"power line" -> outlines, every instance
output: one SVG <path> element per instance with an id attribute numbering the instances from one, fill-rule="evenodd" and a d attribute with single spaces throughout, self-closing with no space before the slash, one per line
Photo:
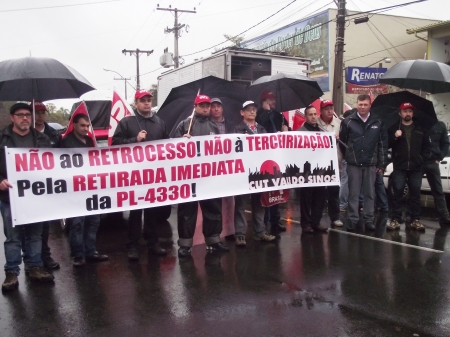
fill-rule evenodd
<path id="1" fill-rule="evenodd" d="M 364 57 L 369 56 L 373 54 L 389 50 L 390 49 L 398 47 L 412 43 L 419 41 L 421 39 L 417 39 L 401 44 L 388 48 L 376 51 L 371 53 L 356 57 L 352 58 L 346 60 L 346 62 L 357 59 Z"/>
<path id="2" fill-rule="evenodd" d="M 76 4 L 60 5 L 53 6 L 39 7 L 30 8 L 14 9 L 4 10 L 0 10 L 0 12 L 13 12 L 22 11 L 35 10 L 50 9 L 54 8 L 71 7 L 76 6 L 91 5 L 105 3 L 121 1 L 122 0 L 103 0 L 105 1 L 101 1 L 89 3 Z"/>
<path id="3" fill-rule="evenodd" d="M 295 2 L 297 0 L 293 0 L 293 1 L 265 19 L 256 24 L 244 31 L 240 33 L 233 37 L 234 38 L 235 38 L 243 34 L 253 28 L 266 21 L 280 12 Z M 181 56 L 185 57 L 200 53 L 201 52 L 206 51 L 223 44 L 228 42 L 230 40 L 226 40 L 226 41 L 220 43 L 196 52 L 184 55 Z"/>

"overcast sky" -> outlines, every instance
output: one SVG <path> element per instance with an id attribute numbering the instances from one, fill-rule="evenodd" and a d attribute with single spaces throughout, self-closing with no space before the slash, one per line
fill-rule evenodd
<path id="1" fill-rule="evenodd" d="M 286 6 L 286 8 L 244 34 L 246 40 L 329 8 L 337 8 L 332 0 L 229 0 L 39 0 L 1 0 L 0 5 L 0 21 L 2 25 L 0 32 L 0 60 L 30 56 L 54 58 L 76 69 L 99 90 L 117 89 L 124 97 L 124 81 L 114 81 L 115 73 L 103 71 L 104 68 L 113 70 L 125 77 L 132 77 L 131 83 L 134 87 L 136 83 L 136 60 L 134 56 L 123 55 L 121 51 L 127 49 L 155 50 L 151 56 L 142 55 L 140 59 L 141 87 L 149 88 L 152 83 L 157 83 L 157 77 L 162 71 L 159 64 L 159 58 L 166 46 L 173 53 L 174 34 L 164 34 L 164 27 L 173 27 L 174 18 L 171 12 L 156 10 L 157 4 L 162 8 L 169 7 L 190 10 L 196 8 L 197 14 L 182 14 L 178 21 L 189 26 L 189 33 L 184 31 L 179 41 L 180 57 L 207 48 L 211 49 L 194 55 L 184 57 L 186 64 L 197 58 L 209 56 L 214 49 L 209 47 L 225 41 L 223 34 L 237 35 L 263 20 Z M 387 14 L 442 20 L 449 20 L 448 10 L 449 0 L 430 0 L 425 2 L 385 12 Z M 347 0 L 347 9 L 365 11 L 409 2 L 413 0 Z M 58 100 L 55 104 L 69 108 L 72 104 L 72 100 Z M 128 87 L 129 101 L 134 89 Z"/>

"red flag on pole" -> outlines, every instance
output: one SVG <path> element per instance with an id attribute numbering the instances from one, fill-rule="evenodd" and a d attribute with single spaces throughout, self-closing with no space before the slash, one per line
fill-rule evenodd
<path id="1" fill-rule="evenodd" d="M 66 131 L 62 137 L 63 138 L 64 138 L 74 130 L 73 119 L 74 121 L 75 116 L 81 114 L 87 116 L 89 120 L 90 124 L 89 132 L 88 132 L 87 136 L 91 138 L 94 144 L 94 146 L 98 146 L 95 137 L 94 132 L 88 111 L 86 105 L 84 101 L 82 101 L 73 113 L 68 124 L 68 126 Z"/>
<path id="2" fill-rule="evenodd" d="M 108 145 L 110 146 L 112 142 L 112 138 L 119 122 L 123 118 L 127 116 L 134 115 L 133 111 L 127 102 L 122 99 L 118 93 L 114 91 L 113 94 L 112 106 L 110 118 L 110 124 L 108 134 Z"/>

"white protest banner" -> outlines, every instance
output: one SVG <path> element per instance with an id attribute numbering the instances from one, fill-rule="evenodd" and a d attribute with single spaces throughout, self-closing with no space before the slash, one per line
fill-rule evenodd
<path id="1" fill-rule="evenodd" d="M 171 139 L 100 148 L 54 149 L 28 149 L 6 148 L 8 180 L 13 186 L 9 191 L 14 225 L 23 224 L 55 219 L 128 210 L 257 192 L 311 186 L 339 185 L 339 177 L 335 137 L 333 133 L 293 132 L 251 135 L 233 134 Z"/>

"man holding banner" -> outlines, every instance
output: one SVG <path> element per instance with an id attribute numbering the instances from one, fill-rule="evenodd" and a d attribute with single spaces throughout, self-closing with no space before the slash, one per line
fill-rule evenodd
<path id="1" fill-rule="evenodd" d="M 180 247 L 178 251 L 178 256 L 183 257 L 187 257 L 191 255 L 191 249 L 196 226 L 198 208 L 198 204 L 200 204 L 203 216 L 203 232 L 208 251 L 227 251 L 230 249 L 221 243 L 220 236 L 222 229 L 222 203 L 221 198 L 203 200 L 178 204 L 178 228 L 179 238 L 178 242 Z M 175 133 L 175 138 L 220 134 L 219 130 L 216 124 L 210 120 L 210 111 L 211 101 L 208 96 L 200 94 L 194 99 L 194 110 L 192 116 L 179 123 Z"/>
<path id="2" fill-rule="evenodd" d="M 251 203 L 254 240 L 257 241 L 267 241 L 265 242 L 275 241 L 276 237 L 267 233 L 267 230 L 264 221 L 264 209 L 261 203 L 261 193 L 254 193 L 250 195 Z M 242 109 L 240 112 L 243 118 L 242 121 L 235 125 L 234 132 L 244 134 L 255 134 L 266 133 L 265 128 L 256 122 L 257 105 L 252 101 L 247 101 L 243 103 Z M 247 229 L 247 222 L 245 213 L 246 203 L 249 195 L 237 195 L 235 198 L 235 205 L 234 218 L 235 228 L 236 246 L 246 246 L 245 236 Z"/>
<path id="3" fill-rule="evenodd" d="M 126 144 L 165 139 L 169 138 L 163 121 L 151 111 L 153 94 L 144 89 L 136 90 L 135 97 L 136 114 L 132 116 L 126 116 L 119 121 L 112 140 L 112 145 Z M 144 212 L 144 236 L 147 241 L 148 251 L 156 255 L 166 255 L 167 251 L 159 245 L 156 227 L 164 220 L 160 215 L 161 207 L 156 207 L 152 208 L 140 209 L 130 211 L 128 226 L 128 240 L 127 244 L 128 258 L 131 262 L 139 260 L 138 248 L 142 230 L 142 212 Z"/>
<path id="4" fill-rule="evenodd" d="M 307 234 L 311 234 L 315 232 L 326 232 L 329 230 L 320 224 L 323 212 L 326 195 L 326 187 L 321 186 L 319 187 L 305 187 L 301 189 L 300 206 L 300 212 L 302 232 Z M 306 120 L 302 127 L 301 127 L 296 131 L 323 132 L 317 123 L 318 119 L 316 108 L 312 106 L 306 107 L 304 112 Z"/>
<path id="5" fill-rule="evenodd" d="M 100 225 L 100 216 L 99 214 L 85 216 L 72 218 L 70 226 L 69 239 L 71 250 L 72 262 L 74 267 L 81 267 L 85 265 L 86 261 L 95 262 L 104 261 L 108 260 L 108 256 L 97 252 L 96 247 L 96 237 L 98 229 Z M 71 120 L 68 127 L 69 133 L 65 134 L 61 142 L 61 148 L 74 148 L 95 147 L 95 143 L 93 138 L 93 134 L 89 136 L 89 132 L 91 125 L 90 120 L 85 107 L 84 101 L 77 109 L 72 116 Z"/>
<path id="6" fill-rule="evenodd" d="M 257 112 L 256 122 L 263 126 L 268 133 L 275 133 L 285 131 L 290 131 L 288 121 L 284 118 L 283 114 L 275 110 L 276 106 L 276 96 L 274 93 L 264 90 L 261 95 L 261 106 Z M 271 230 L 274 234 L 277 231 L 286 231 L 286 227 L 280 221 L 281 217 L 278 204 L 265 208 L 265 216 L 264 218 L 265 222 L 270 222 L 271 226 Z"/>
<path id="7" fill-rule="evenodd" d="M 2 291 L 15 290 L 18 286 L 18 276 L 20 272 L 22 241 L 25 243 L 25 247 L 26 254 L 24 258 L 24 262 L 29 270 L 29 275 L 30 279 L 42 282 L 51 282 L 55 278 L 43 268 L 43 264 L 41 256 L 42 244 L 42 223 L 26 224 L 27 225 L 13 227 L 12 222 L 9 191 L 12 186 L 8 181 L 6 169 L 5 147 L 38 148 L 47 148 L 51 147 L 50 140 L 46 135 L 42 134 L 31 127 L 32 117 L 32 107 L 24 103 L 17 103 L 10 107 L 10 116 L 12 124 L 1 131 L 0 136 L 0 209 L 3 220 L 3 226 L 6 239 L 4 244 L 6 264 L 4 268 L 6 276 L 5 280 L 2 285 Z"/>

